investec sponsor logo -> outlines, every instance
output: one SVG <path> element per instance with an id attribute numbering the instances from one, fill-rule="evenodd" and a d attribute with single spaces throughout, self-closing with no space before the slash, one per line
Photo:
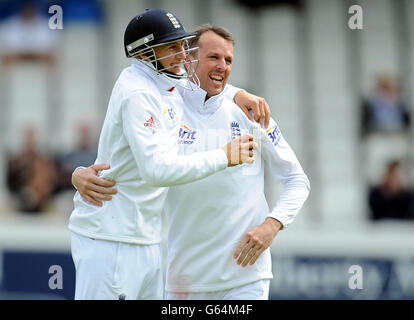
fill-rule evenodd
<path id="1" fill-rule="evenodd" d="M 175 110 L 171 107 L 167 106 L 166 107 L 163 112 L 163 114 L 166 114 L 168 112 L 169 115 L 171 120 L 173 120 L 175 118 L 176 114 Z"/>
<path id="2" fill-rule="evenodd" d="M 182 144 L 193 144 L 196 138 L 196 131 L 194 130 L 189 129 L 187 126 L 183 125 L 181 125 L 179 132 L 179 143 Z"/>
<path id="3" fill-rule="evenodd" d="M 271 140 L 275 147 L 277 145 L 281 137 L 281 133 L 277 125 L 275 123 L 275 126 L 271 128 L 269 128 L 266 132 L 267 135 Z"/>

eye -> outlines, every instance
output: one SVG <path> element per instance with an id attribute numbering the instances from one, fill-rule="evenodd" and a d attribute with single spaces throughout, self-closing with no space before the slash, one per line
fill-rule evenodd
<path id="1" fill-rule="evenodd" d="M 226 63 L 230 65 L 232 64 L 232 59 L 226 59 Z"/>

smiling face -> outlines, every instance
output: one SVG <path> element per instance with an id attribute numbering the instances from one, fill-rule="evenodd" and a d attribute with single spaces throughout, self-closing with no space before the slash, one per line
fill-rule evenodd
<path id="1" fill-rule="evenodd" d="M 233 57 L 233 43 L 211 31 L 207 31 L 201 35 L 198 42 L 199 50 L 199 60 L 196 72 L 197 75 L 200 80 L 200 87 L 206 91 L 207 91 L 207 99 L 222 92 L 226 84 L 231 72 Z"/>
<path id="2" fill-rule="evenodd" d="M 183 73 L 181 67 L 186 57 L 184 45 L 186 44 L 183 40 L 179 41 L 155 47 L 154 48 L 155 56 L 161 60 L 157 61 L 168 71 L 177 74 Z M 166 58 L 161 58 L 168 56 L 173 54 L 173 56 Z"/>

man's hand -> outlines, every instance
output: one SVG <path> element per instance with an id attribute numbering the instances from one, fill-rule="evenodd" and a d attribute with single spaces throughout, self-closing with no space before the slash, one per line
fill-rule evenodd
<path id="1" fill-rule="evenodd" d="M 242 264 L 242 267 L 246 267 L 248 264 L 253 265 L 264 250 L 265 250 L 272 244 L 273 240 L 279 231 L 283 226 L 279 221 L 273 218 L 268 217 L 262 224 L 250 230 L 243 239 L 238 246 L 234 254 L 233 258 L 236 259 L 238 258 L 237 263 L 238 265 Z"/>
<path id="2" fill-rule="evenodd" d="M 89 202 L 98 206 L 102 206 L 102 202 L 98 200 L 104 200 L 108 201 L 112 199 L 112 195 L 117 193 L 117 190 L 112 188 L 116 183 L 115 181 L 112 181 L 98 177 L 97 175 L 99 171 L 109 169 L 109 165 L 103 164 L 96 164 L 84 169 L 79 169 L 74 172 L 72 176 L 72 183 L 77 189 L 82 197 Z"/>
<path id="3" fill-rule="evenodd" d="M 250 134 L 246 134 L 236 138 L 231 141 L 225 146 L 222 148 L 226 154 L 228 161 L 228 166 L 234 166 L 239 164 L 248 163 L 254 163 L 254 154 L 253 149 L 257 149 L 257 143 L 253 141 L 253 136 Z"/>
<path id="4" fill-rule="evenodd" d="M 268 128 L 270 119 L 271 117 L 271 113 L 270 108 L 265 99 L 252 94 L 250 94 L 244 91 L 238 91 L 234 98 L 235 102 L 242 110 L 251 121 L 257 121 L 263 128 Z M 254 115 L 254 120 L 249 111 L 252 110 Z"/>

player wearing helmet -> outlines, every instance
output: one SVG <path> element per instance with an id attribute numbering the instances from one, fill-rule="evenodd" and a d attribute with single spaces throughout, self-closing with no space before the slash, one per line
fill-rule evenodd
<path id="1" fill-rule="evenodd" d="M 69 228 L 72 232 L 71 250 L 76 269 L 76 280 L 75 299 L 162 299 L 163 284 L 160 243 L 161 239 L 161 213 L 169 186 L 183 184 L 202 179 L 228 167 L 246 162 L 253 162 L 253 142 L 250 134 L 239 137 L 221 148 L 188 156 L 178 155 L 177 131 L 182 119 L 183 100 L 174 87 L 178 82 L 188 55 L 185 42 L 192 35 L 186 32 L 178 18 L 171 13 L 160 9 L 151 9 L 133 18 L 126 28 L 125 39 L 126 56 L 134 58 L 131 66 L 123 70 L 114 86 L 100 136 L 96 163 L 109 163 L 112 168 L 101 173 L 103 178 L 116 180 L 118 184 L 118 194 L 113 200 L 100 206 L 89 203 L 76 193 L 74 199 L 74 209 L 69 220 Z"/>

